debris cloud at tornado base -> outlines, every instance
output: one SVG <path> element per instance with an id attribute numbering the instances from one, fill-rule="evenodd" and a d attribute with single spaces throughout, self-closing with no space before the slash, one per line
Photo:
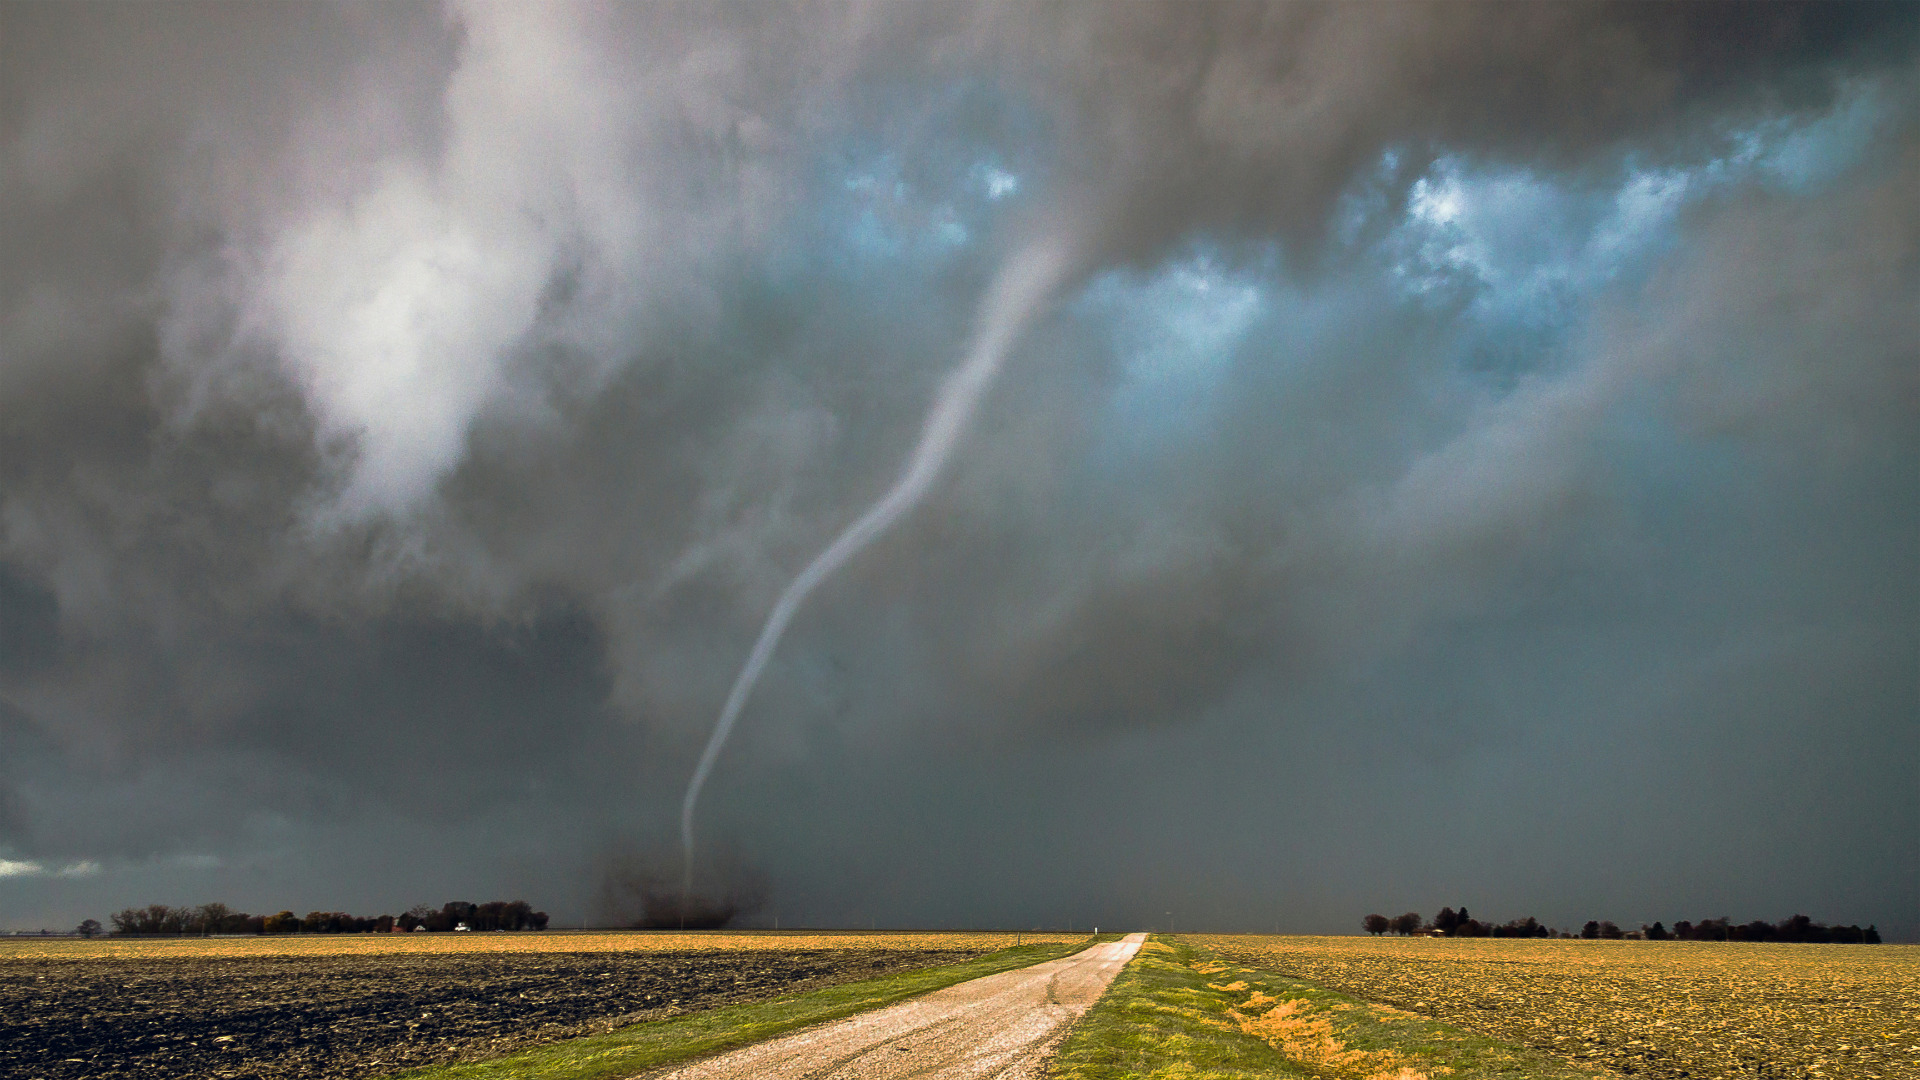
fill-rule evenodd
<path id="1" fill-rule="evenodd" d="M 702 930 L 721 929 L 760 914 L 770 905 L 772 887 L 767 875 L 731 844 L 710 844 L 691 886 L 685 877 L 679 851 L 618 841 L 601 852 L 597 860 L 598 889 L 593 908 L 596 923 L 624 928 Z"/>

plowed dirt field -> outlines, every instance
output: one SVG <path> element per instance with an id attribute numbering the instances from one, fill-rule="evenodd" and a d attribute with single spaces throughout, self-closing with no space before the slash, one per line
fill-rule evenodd
<path id="1" fill-rule="evenodd" d="M 1274 971 L 1584 1063 L 1656 1080 L 1827 1078 L 1834 1080 L 1920 1080 L 1920 946 L 1473 939 L 1294 937 L 1181 935 L 1233 962 Z"/>
<path id="2" fill-rule="evenodd" d="M 410 1066 L 489 1056 L 524 1046 L 719 1005 L 966 959 L 1012 943 L 1011 934 L 605 934 L 604 933 L 341 935 L 280 938 L 0 942 L 0 1076 L 25 1080 L 172 1080 L 189 1077 L 229 1080 L 328 1080 L 379 1076 Z"/>

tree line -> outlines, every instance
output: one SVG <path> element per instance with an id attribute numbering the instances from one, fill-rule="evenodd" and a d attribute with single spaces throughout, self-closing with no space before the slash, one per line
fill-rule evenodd
<path id="1" fill-rule="evenodd" d="M 450 901 L 438 909 L 419 904 L 400 915 L 358 916 L 343 912 L 313 911 L 302 917 L 285 910 L 272 914 L 248 914 L 221 903 L 176 907 L 160 904 L 125 909 L 110 916 L 113 936 L 148 935 L 200 936 L 223 934 L 353 933 L 407 931 L 443 931 L 543 930 L 550 917 L 523 900 L 477 903 Z M 88 938 L 106 932 L 97 920 L 87 919 L 76 930 Z"/>
<path id="2" fill-rule="evenodd" d="M 1361 926 L 1370 934 L 1428 935 L 1470 937 L 1505 937 L 1624 940 L 1679 940 L 1865 944 L 1882 943 L 1876 924 L 1863 929 L 1855 925 L 1825 926 L 1800 913 L 1776 924 L 1759 920 L 1737 925 L 1725 916 L 1696 923 L 1682 920 L 1669 929 L 1659 921 L 1636 930 L 1625 930 L 1607 920 L 1588 920 L 1577 934 L 1544 926 L 1532 917 L 1496 925 L 1474 920 L 1464 906 L 1458 910 L 1444 907 L 1432 922 L 1423 922 L 1420 914 L 1411 912 L 1390 918 L 1376 913 L 1364 916 Z"/>

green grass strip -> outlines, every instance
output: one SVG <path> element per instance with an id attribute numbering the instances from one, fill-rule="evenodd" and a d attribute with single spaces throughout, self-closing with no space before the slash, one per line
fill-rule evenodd
<path id="1" fill-rule="evenodd" d="M 416 1068 L 393 1074 L 395 1080 L 604 1080 L 729 1050 L 805 1027 L 849 1016 L 990 974 L 1023 967 L 1077 952 L 1097 939 L 1071 944 L 1031 944 L 1003 949 L 962 963 L 921 969 L 637 1024 L 606 1033 L 566 1040 L 485 1061 Z M 1119 935 L 1103 934 L 1097 940 L 1115 940 Z"/>
<path id="2" fill-rule="evenodd" d="M 1049 1069 L 1056 1080 L 1262 1080 L 1274 1077 L 1355 1080 L 1384 1076 L 1410 1080 L 1590 1080 L 1600 1073 L 1560 1059 L 1271 972 L 1227 964 L 1203 950 L 1174 940 L 1154 937 L 1070 1033 Z"/>

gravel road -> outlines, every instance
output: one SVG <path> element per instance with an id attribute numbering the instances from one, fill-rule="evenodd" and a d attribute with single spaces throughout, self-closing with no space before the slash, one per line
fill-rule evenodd
<path id="1" fill-rule="evenodd" d="M 1145 940 L 1145 934 L 1133 934 L 1120 941 L 1097 945 L 1069 957 L 973 980 L 925 996 L 721 1055 L 689 1066 L 647 1074 L 649 1080 L 752 1080 L 772 1076 L 801 1080 L 888 1080 L 911 1077 L 917 1080 L 1014 1080 L 1038 1076 L 1047 1056 L 1072 1022 L 1096 1001 Z"/>

